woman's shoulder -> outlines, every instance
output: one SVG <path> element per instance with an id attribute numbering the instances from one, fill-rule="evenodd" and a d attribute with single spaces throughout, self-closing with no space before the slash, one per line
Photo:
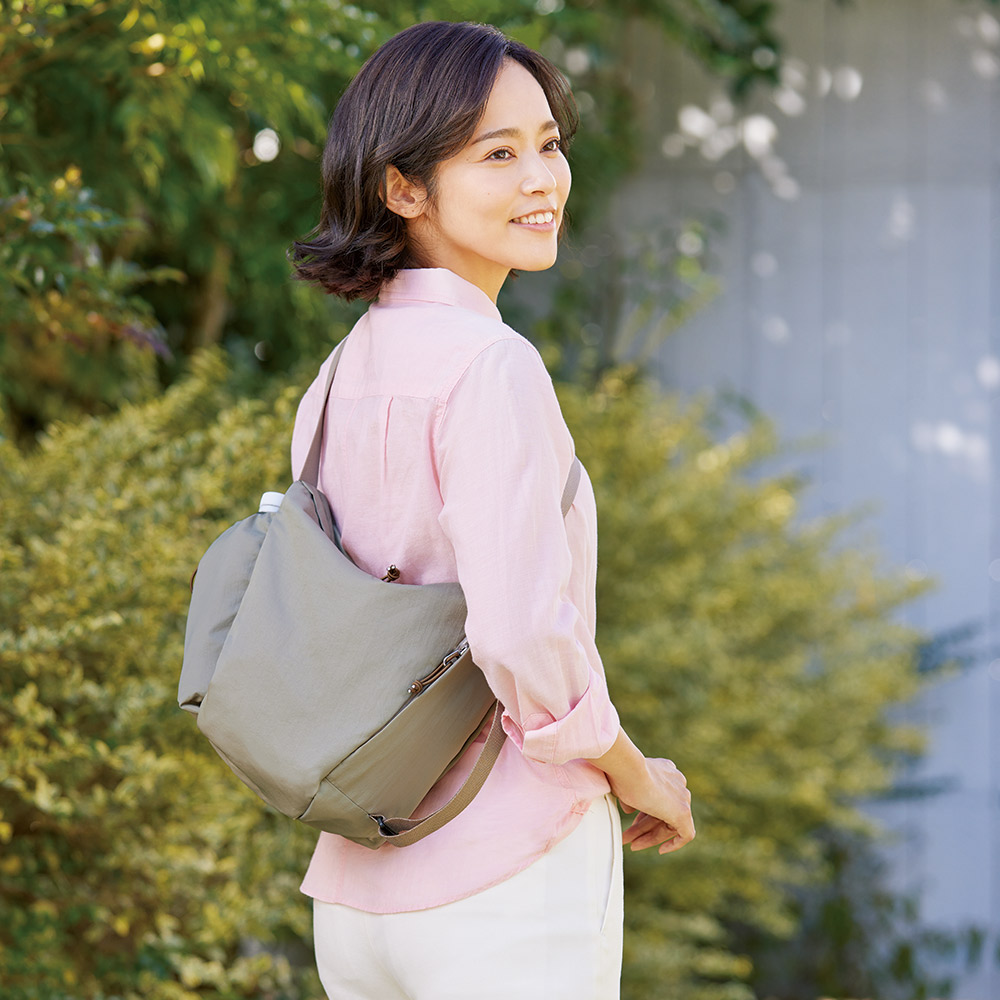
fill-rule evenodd
<path id="1" fill-rule="evenodd" d="M 392 316 L 369 314 L 374 321 L 371 326 L 372 351 L 379 356 L 379 366 L 406 373 L 428 390 L 433 382 L 432 394 L 447 398 L 456 384 L 472 372 L 499 364 L 505 366 L 544 366 L 537 351 L 528 339 L 501 319 L 455 305 L 444 308 L 429 308 L 417 305 L 392 310 Z"/>
<path id="2" fill-rule="evenodd" d="M 536 348 L 526 337 L 500 319 L 494 320 L 475 314 L 465 317 L 453 316 L 449 334 L 440 338 L 443 349 L 452 352 L 470 365 L 486 353 L 490 357 L 508 357 L 515 360 L 522 357 L 539 357 Z"/>
<path id="3" fill-rule="evenodd" d="M 450 394 L 450 389 L 462 381 L 495 382 L 542 378 L 548 383 L 550 379 L 540 354 L 528 338 L 501 321 L 469 327 L 450 344 L 442 345 L 452 358 L 450 386 L 443 386 L 445 396 Z"/>

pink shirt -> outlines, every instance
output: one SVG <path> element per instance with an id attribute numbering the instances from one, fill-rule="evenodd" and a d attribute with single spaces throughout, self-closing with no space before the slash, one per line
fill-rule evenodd
<path id="1" fill-rule="evenodd" d="M 344 349 L 330 397 L 318 485 L 330 500 L 346 549 L 359 566 L 379 578 L 395 563 L 405 584 L 460 581 L 467 601 L 467 636 L 476 662 L 506 709 L 502 722 L 509 738 L 481 792 L 458 817 L 414 846 L 373 850 L 322 832 L 302 886 L 303 893 L 380 914 L 426 908 L 471 895 L 524 869 L 573 830 L 594 799 L 610 790 L 604 773 L 586 761 L 609 750 L 620 728 L 595 643 L 596 505 L 586 472 L 565 521 L 559 503 L 575 450 L 543 362 L 532 344 L 504 324 L 494 303 L 480 289 L 446 269 L 402 270 L 355 326 Z M 298 479 L 321 406 L 329 358 L 299 404 L 292 440 L 292 472 Z M 447 800 L 468 773 L 481 748 L 482 734 L 413 814 L 423 816 Z"/>

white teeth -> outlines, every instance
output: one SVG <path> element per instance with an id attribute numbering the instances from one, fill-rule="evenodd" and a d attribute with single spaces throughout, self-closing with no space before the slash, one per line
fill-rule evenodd
<path id="1" fill-rule="evenodd" d="M 540 213 L 534 213 L 526 216 L 520 217 L 514 221 L 518 223 L 534 225 L 545 224 L 554 221 L 554 213 L 550 211 Z"/>

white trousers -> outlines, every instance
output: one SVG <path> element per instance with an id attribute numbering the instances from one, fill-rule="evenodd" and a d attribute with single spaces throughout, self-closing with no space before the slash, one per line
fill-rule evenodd
<path id="1" fill-rule="evenodd" d="M 621 829 L 618 810 L 611 796 L 597 799 L 573 832 L 532 865 L 503 882 L 467 898 L 429 909 L 393 914 L 370 913 L 342 905 L 314 900 L 314 938 L 319 975 L 330 1000 L 506 1000 L 512 996 L 522 1000 L 618 1000 L 622 953 L 623 895 Z"/>

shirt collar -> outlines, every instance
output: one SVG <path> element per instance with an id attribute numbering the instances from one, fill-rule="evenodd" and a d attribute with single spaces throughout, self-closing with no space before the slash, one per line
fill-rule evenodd
<path id="1" fill-rule="evenodd" d="M 406 302 L 421 302 L 453 305 L 469 309 L 487 317 L 500 321 L 502 317 L 495 303 L 477 286 L 446 268 L 400 269 L 394 278 L 382 286 L 377 299 L 378 305 L 389 305 Z"/>

